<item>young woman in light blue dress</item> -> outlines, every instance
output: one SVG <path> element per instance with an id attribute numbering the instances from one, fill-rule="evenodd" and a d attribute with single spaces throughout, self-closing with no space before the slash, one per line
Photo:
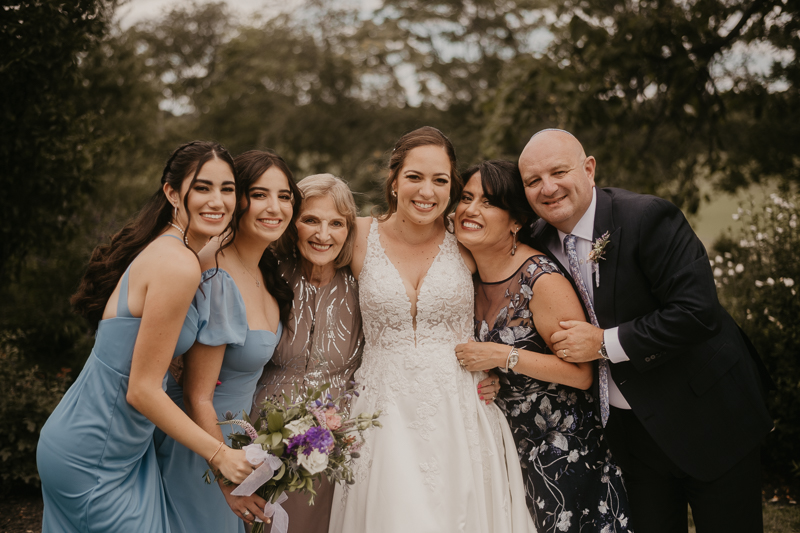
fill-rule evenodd
<path id="1" fill-rule="evenodd" d="M 200 255 L 204 271 L 197 306 L 208 318 L 200 327 L 195 345 L 184 355 L 182 389 L 170 374 L 168 388 L 174 400 L 211 436 L 222 443 L 232 429 L 230 425 L 219 426 L 217 422 L 231 417 L 242 418 L 243 410 L 249 413 L 258 380 L 279 339 L 292 302 L 292 290 L 278 273 L 276 259 L 268 246 L 280 237 L 292 221 L 299 206 L 300 193 L 285 162 L 271 151 L 249 151 L 235 159 L 240 188 L 234 235 L 215 261 L 216 246 L 208 246 Z M 252 523 L 256 516 L 264 520 L 263 510 L 266 502 L 258 496 L 240 497 L 230 495 L 235 486 L 205 483 L 202 476 L 209 467 L 203 457 L 171 439 L 156 434 L 156 443 L 167 499 L 169 519 L 172 533 L 194 532 L 235 533 L 244 531 L 244 522 Z"/>
<path id="2" fill-rule="evenodd" d="M 229 153 L 217 143 L 195 142 L 179 147 L 165 165 L 160 188 L 135 219 L 113 237 L 110 244 L 96 248 L 72 304 L 97 327 L 96 343 L 80 375 L 44 425 L 36 453 L 44 501 L 43 532 L 169 532 L 166 504 L 152 438 L 156 425 L 196 452 L 234 481 L 241 482 L 252 470 L 243 453 L 222 445 L 177 408 L 163 390 L 163 380 L 173 357 L 191 348 L 197 332 L 198 313 L 192 302 L 202 273 L 195 252 L 228 227 L 235 205 L 235 170 Z"/>

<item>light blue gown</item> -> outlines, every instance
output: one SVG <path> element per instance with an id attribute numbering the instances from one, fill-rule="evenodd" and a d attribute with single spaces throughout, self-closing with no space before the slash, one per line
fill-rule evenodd
<path id="1" fill-rule="evenodd" d="M 241 420 L 243 410 L 249 413 L 258 380 L 272 355 L 283 329 L 280 324 L 276 333 L 266 330 L 250 330 L 247 324 L 246 311 L 241 294 L 231 276 L 222 269 L 211 269 L 205 272 L 195 301 L 201 318 L 197 341 L 208 346 L 227 345 L 219 376 L 220 383 L 214 391 L 213 405 L 219 420 L 224 420 L 228 412 Z M 217 483 L 206 484 L 202 477 L 209 467 L 204 459 L 157 429 L 155 436 L 158 460 L 161 469 L 167 503 L 167 510 L 172 533 L 244 533 L 243 522 L 231 511 Z M 184 408 L 182 390 L 169 373 L 167 391 L 179 407 Z M 229 425 L 223 425 L 222 430 L 226 444 L 230 445 L 227 435 L 234 429 Z"/>
<path id="2" fill-rule="evenodd" d="M 118 533 L 169 532 L 165 499 L 153 441 L 154 424 L 126 401 L 133 350 L 141 320 L 132 316 L 127 306 L 129 266 L 121 278 L 117 317 L 100 321 L 94 347 L 82 371 L 49 418 L 41 432 L 37 450 L 37 465 L 41 479 L 44 502 L 43 533 L 68 532 L 113 532 Z M 198 319 L 196 307 L 191 306 L 185 320 L 173 356 L 184 353 L 191 347 L 196 337 Z"/>

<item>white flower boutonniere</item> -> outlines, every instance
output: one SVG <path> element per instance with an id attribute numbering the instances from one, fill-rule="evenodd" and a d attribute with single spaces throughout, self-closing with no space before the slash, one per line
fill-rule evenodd
<path id="1" fill-rule="evenodd" d="M 604 259 L 605 250 L 610 241 L 610 234 L 607 230 L 603 235 L 595 240 L 592 245 L 592 249 L 588 256 L 588 260 L 592 262 L 592 270 L 595 275 L 596 283 L 596 287 L 599 287 L 599 261 Z"/>

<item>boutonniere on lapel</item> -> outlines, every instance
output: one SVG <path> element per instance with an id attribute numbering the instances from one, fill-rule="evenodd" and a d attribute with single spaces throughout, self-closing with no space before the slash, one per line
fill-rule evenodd
<path id="1" fill-rule="evenodd" d="M 610 234 L 607 230 L 603 235 L 595 240 L 592 245 L 592 249 L 588 256 L 588 260 L 592 262 L 592 270 L 595 275 L 596 283 L 596 287 L 599 287 L 599 261 L 604 259 L 606 248 L 610 241 Z"/>

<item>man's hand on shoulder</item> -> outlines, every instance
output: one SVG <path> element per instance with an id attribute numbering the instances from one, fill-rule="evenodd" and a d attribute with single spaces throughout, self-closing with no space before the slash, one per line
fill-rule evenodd
<path id="1" fill-rule="evenodd" d="M 599 352 L 603 342 L 603 330 L 583 321 L 572 321 L 561 321 L 559 324 L 562 329 L 553 333 L 550 340 L 552 348 L 557 356 L 566 361 L 575 363 L 588 362 L 602 357 Z"/>

